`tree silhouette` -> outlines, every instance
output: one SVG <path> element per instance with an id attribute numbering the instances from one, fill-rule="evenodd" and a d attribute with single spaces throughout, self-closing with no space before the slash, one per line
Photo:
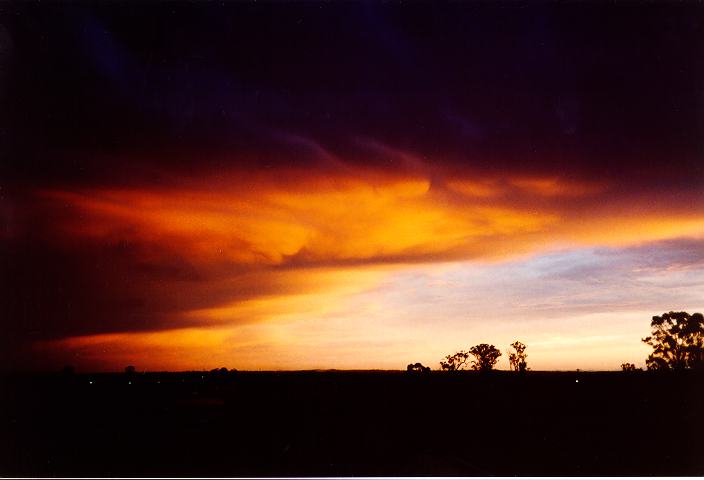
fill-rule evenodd
<path id="1" fill-rule="evenodd" d="M 134 374 L 136 370 L 134 366 L 130 365 L 124 368 L 126 369 L 124 370 L 127 375 L 132 375 Z"/>
<path id="2" fill-rule="evenodd" d="M 480 344 L 472 347 L 468 352 L 476 358 L 472 362 L 472 369 L 474 370 L 485 371 L 492 370 L 494 365 L 497 363 L 498 359 L 501 355 L 501 352 L 492 345 L 486 344 Z"/>
<path id="3" fill-rule="evenodd" d="M 511 348 L 507 351 L 510 367 L 513 370 L 517 372 L 525 372 L 527 369 L 527 355 L 525 352 L 527 346 L 521 342 L 516 341 L 510 345 Z"/>
<path id="4" fill-rule="evenodd" d="M 414 372 L 425 373 L 430 371 L 430 367 L 423 366 L 420 362 L 413 364 L 409 364 L 407 367 L 407 372 Z"/>
<path id="5" fill-rule="evenodd" d="M 456 371 L 461 370 L 467 367 L 470 353 L 462 350 L 452 355 L 447 355 L 443 361 L 440 361 L 441 369 L 447 371 Z"/>
<path id="6" fill-rule="evenodd" d="M 647 370 L 681 370 L 695 368 L 702 368 L 704 364 L 704 316 L 700 313 L 695 313 L 691 315 L 686 312 L 669 312 L 652 318 L 651 324 L 652 334 L 641 341 L 653 347 L 653 351 L 646 360 Z"/>
<path id="7" fill-rule="evenodd" d="M 639 370 L 642 370 L 638 368 L 634 365 L 634 364 L 626 362 L 621 365 L 622 371 L 627 372 L 631 372 Z"/>

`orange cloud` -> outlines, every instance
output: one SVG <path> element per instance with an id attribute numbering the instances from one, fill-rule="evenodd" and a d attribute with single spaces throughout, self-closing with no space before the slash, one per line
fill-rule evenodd
<path id="1" fill-rule="evenodd" d="M 144 246 L 135 253 L 139 262 L 159 264 L 176 256 L 188 264 L 198 280 L 186 281 L 158 277 L 136 282 L 135 289 L 148 296 L 145 318 L 152 314 L 161 318 L 144 332 L 89 333 L 37 344 L 41 350 L 77 351 L 93 365 L 118 366 L 140 352 L 156 355 L 149 368 L 192 368 L 203 363 L 205 350 L 230 352 L 218 357 L 224 365 L 228 354 L 243 362 L 244 351 L 225 348 L 250 325 L 299 323 L 308 318 L 352 318 L 356 307 L 345 303 L 360 292 L 373 291 L 391 271 L 408 265 L 465 259 L 497 261 L 564 245 L 623 245 L 698 233 L 704 229 L 704 211 L 683 209 L 665 196 L 650 204 L 637 195 L 617 195 L 605 185 L 554 178 L 483 178 L 478 175 L 437 185 L 426 177 L 359 174 L 319 176 L 277 171 L 276 175 L 232 173 L 213 178 L 147 189 L 112 188 L 44 191 L 40 196 L 51 203 L 67 206 L 71 213 L 55 226 L 57 238 L 67 242 L 88 240 L 102 245 L 133 244 Z M 275 338 L 286 328 L 261 328 L 252 345 L 276 343 L 274 350 L 289 352 L 279 368 L 285 368 L 302 340 L 296 336 Z M 252 354 L 250 365 L 256 367 L 256 355 Z M 160 311 L 159 305 L 170 305 L 166 311 Z M 360 341 L 373 341 L 361 334 Z"/>
<path id="2" fill-rule="evenodd" d="M 501 195 L 505 193 L 505 188 L 499 184 L 496 180 L 470 180 L 464 179 L 462 180 L 450 180 L 446 182 L 446 186 L 452 191 L 472 197 L 477 197 L 481 198 L 494 197 Z"/>
<path id="3" fill-rule="evenodd" d="M 520 177 L 509 180 L 509 184 L 529 194 L 547 197 L 578 197 L 591 196 L 602 192 L 606 190 L 607 185 L 597 182 L 581 182 L 569 180 L 564 180 L 557 177 Z"/>
<path id="4" fill-rule="evenodd" d="M 45 192 L 46 198 L 71 205 L 79 214 L 62 226 L 66 235 L 123 240 L 138 239 L 142 241 L 172 245 L 205 262 L 229 261 L 244 264 L 281 265 L 296 257 L 306 262 L 367 261 L 374 263 L 377 259 L 439 255 L 467 247 L 475 255 L 478 241 L 497 235 L 508 235 L 542 231 L 559 218 L 552 212 L 527 211 L 518 205 L 454 204 L 443 203 L 442 196 L 431 190 L 427 179 L 402 179 L 376 183 L 354 178 L 337 178 L 329 181 L 316 180 L 283 190 L 273 185 L 259 185 L 253 189 L 242 189 L 235 185 L 231 191 L 210 191 L 206 181 L 200 189 L 124 190 L 69 192 Z"/>

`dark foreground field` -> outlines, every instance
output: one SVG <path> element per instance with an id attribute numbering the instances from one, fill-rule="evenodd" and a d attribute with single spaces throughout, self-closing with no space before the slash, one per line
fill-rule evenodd
<path id="1" fill-rule="evenodd" d="M 431 373 L 415 375 L 392 372 L 321 372 L 241 373 L 218 376 L 198 373 L 177 374 L 14 376 L 2 378 L 0 425 L 0 475 L 198 476 L 365 475 L 704 475 L 703 377 L 699 375 L 651 375 L 647 373 L 529 373 L 523 377 L 499 371 L 492 375 Z"/>

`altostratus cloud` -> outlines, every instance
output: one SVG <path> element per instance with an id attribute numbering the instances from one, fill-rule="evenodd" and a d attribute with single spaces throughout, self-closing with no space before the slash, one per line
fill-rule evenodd
<path id="1" fill-rule="evenodd" d="M 69 254 L 82 258 L 80 276 L 70 272 L 54 275 L 57 282 L 67 279 L 65 289 L 80 303 L 80 292 L 70 292 L 76 276 L 92 290 L 92 307 L 62 313 L 64 321 L 45 328 L 41 338 L 76 338 L 83 345 L 99 345 L 89 335 L 232 326 L 265 322 L 291 314 L 319 315 L 339 309 L 346 295 L 374 288 L 391 271 L 413 265 L 462 260 L 497 262 L 550 249 L 583 246 L 620 246 L 697 234 L 704 225 L 704 212 L 685 207 L 692 202 L 663 193 L 657 198 L 619 193 L 611 184 L 572 178 L 484 175 L 476 174 L 441 182 L 429 176 L 361 173 L 317 175 L 281 169 L 271 174 L 239 171 L 157 187 L 52 188 L 35 193 L 45 211 L 61 210 L 60 221 L 46 221 L 51 238 L 42 239 L 61 256 Z M 93 261 L 104 268 L 99 272 L 92 270 Z M 195 344 L 208 336 L 192 336 Z"/>

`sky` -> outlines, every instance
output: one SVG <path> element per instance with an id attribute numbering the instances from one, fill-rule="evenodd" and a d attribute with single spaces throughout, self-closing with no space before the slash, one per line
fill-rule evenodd
<path id="1" fill-rule="evenodd" d="M 616 370 L 626 361 L 643 367 L 651 317 L 670 311 L 702 312 L 704 301 L 704 7 L 698 3 L 402 2 L 175 2 L 7 3 L 0 5 L 0 327 L 0 369 L 57 370 L 69 363 L 81 371 L 210 369 L 223 366 L 243 370 L 332 369 L 401 369 L 416 361 L 437 369 L 443 356 L 486 342 L 505 352 L 496 367 L 507 369 L 507 345 L 518 339 L 527 345 L 528 365 L 535 370 Z"/>

